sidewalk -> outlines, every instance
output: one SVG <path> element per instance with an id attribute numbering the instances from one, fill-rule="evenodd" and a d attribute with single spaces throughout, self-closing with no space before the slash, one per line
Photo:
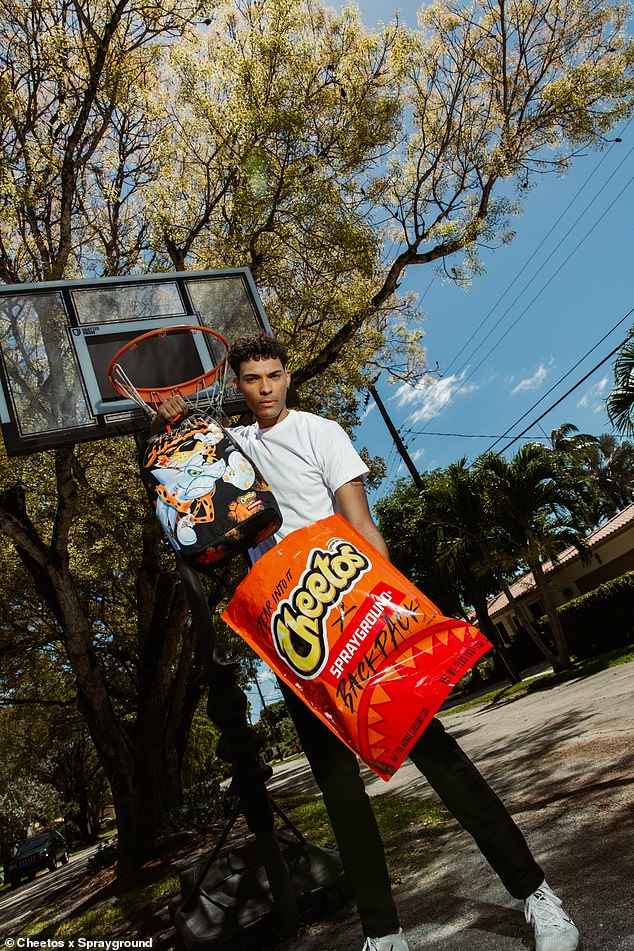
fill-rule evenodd
<path id="1" fill-rule="evenodd" d="M 572 914 L 584 937 L 583 951 L 634 951 L 634 875 L 631 863 L 634 852 L 634 662 L 522 698 L 460 713 L 443 715 L 443 722 L 472 758 L 506 804 L 527 837 L 550 882 Z M 393 890 L 413 951 L 518 951 L 533 948 L 532 931 L 525 923 L 521 904 L 510 898 L 469 837 L 452 821 L 443 833 L 428 841 L 412 842 L 416 871 L 392 870 L 399 879 Z M 304 929 L 298 938 L 278 945 L 281 951 L 361 951 L 363 940 L 354 909 Z M 406 796 L 433 796 L 423 777 L 408 763 L 387 784 L 369 771 L 365 771 L 369 795 L 391 792 Z M 304 757 L 276 768 L 269 791 L 291 784 L 298 790 L 317 791 Z"/>

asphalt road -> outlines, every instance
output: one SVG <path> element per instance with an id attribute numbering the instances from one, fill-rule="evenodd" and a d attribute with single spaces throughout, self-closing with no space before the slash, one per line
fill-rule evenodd
<path id="1" fill-rule="evenodd" d="M 17 889 L 12 889 L 0 897 L 0 945 L 4 945 L 5 938 L 16 935 L 34 920 L 42 909 L 56 902 L 63 906 L 69 883 L 86 874 L 86 868 L 89 860 L 99 846 L 95 845 L 71 855 L 69 863 L 65 866 L 59 865 L 54 872 L 47 871 L 41 872 L 32 882 L 23 882 Z"/>
<path id="2" fill-rule="evenodd" d="M 548 878 L 583 932 L 583 951 L 634 951 L 634 786 L 634 662 L 512 701 L 442 716 L 444 724 L 460 742 L 507 805 L 529 841 Z M 532 930 L 525 924 L 522 905 L 510 897 L 468 836 L 453 820 L 442 835 L 411 843 L 412 860 L 405 871 L 394 868 L 394 893 L 413 951 L 518 951 L 534 948 Z M 280 945 L 280 951 L 360 951 L 363 941 L 355 913 L 342 911 L 332 921 L 307 927 L 298 938 Z M 435 795 L 414 767 L 408 763 L 387 783 L 366 771 L 369 795 L 390 791 L 404 796 Z M 307 791 L 315 790 L 306 761 L 302 758 L 278 767 L 269 786 L 272 792 L 289 783 Z"/>

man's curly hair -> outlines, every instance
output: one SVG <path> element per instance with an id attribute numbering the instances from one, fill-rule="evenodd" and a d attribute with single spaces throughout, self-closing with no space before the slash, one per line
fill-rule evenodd
<path id="1" fill-rule="evenodd" d="M 275 338 L 264 332 L 257 332 L 244 335 L 232 343 L 229 352 L 229 362 L 236 377 L 240 378 L 240 367 L 242 363 L 252 360 L 265 359 L 274 359 L 279 358 L 285 369 L 287 364 L 287 351 L 285 346 Z"/>

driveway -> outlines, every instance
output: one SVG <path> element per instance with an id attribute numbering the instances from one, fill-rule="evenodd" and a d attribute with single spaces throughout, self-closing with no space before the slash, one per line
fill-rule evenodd
<path id="1" fill-rule="evenodd" d="M 441 717 L 444 723 L 478 765 L 525 833 L 550 882 L 573 915 L 584 937 L 584 951 L 634 951 L 634 897 L 632 859 L 634 852 L 634 662 L 520 698 Z M 412 844 L 412 854 L 421 859 L 418 869 L 396 875 L 395 896 L 413 951 L 515 951 L 533 947 L 532 931 L 525 923 L 521 904 L 510 898 L 469 837 L 453 820 L 442 835 Z M 363 941 L 355 914 L 343 911 L 330 921 L 305 928 L 299 938 L 279 945 L 280 951 L 360 951 Z M 366 770 L 369 795 L 391 792 L 404 796 L 435 795 L 415 768 L 408 763 L 387 783 Z M 268 787 L 272 792 L 289 783 L 304 791 L 316 791 L 306 761 L 302 758 L 278 767 Z"/>

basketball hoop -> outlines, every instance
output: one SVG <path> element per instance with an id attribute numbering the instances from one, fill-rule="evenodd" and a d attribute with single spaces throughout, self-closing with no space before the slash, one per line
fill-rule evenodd
<path id="1" fill-rule="evenodd" d="M 112 386 L 120 395 L 133 401 L 151 417 L 155 416 L 159 406 L 170 396 L 180 395 L 193 410 L 205 409 L 216 417 L 223 416 L 222 404 L 228 367 L 227 359 L 229 343 L 220 333 L 200 325 L 179 325 L 170 327 L 157 328 L 133 338 L 117 351 L 108 366 L 108 377 Z M 213 344 L 219 345 L 225 355 L 213 367 L 188 380 L 168 385 L 144 385 L 132 381 L 125 367 L 126 358 L 134 354 L 137 358 L 136 363 L 152 365 L 152 355 L 157 343 L 168 336 L 186 332 L 191 335 L 202 334 L 208 335 L 206 350 L 209 358 L 213 353 Z M 138 365 L 134 372 L 139 375 Z M 140 353 L 140 348 L 148 353 Z"/>

